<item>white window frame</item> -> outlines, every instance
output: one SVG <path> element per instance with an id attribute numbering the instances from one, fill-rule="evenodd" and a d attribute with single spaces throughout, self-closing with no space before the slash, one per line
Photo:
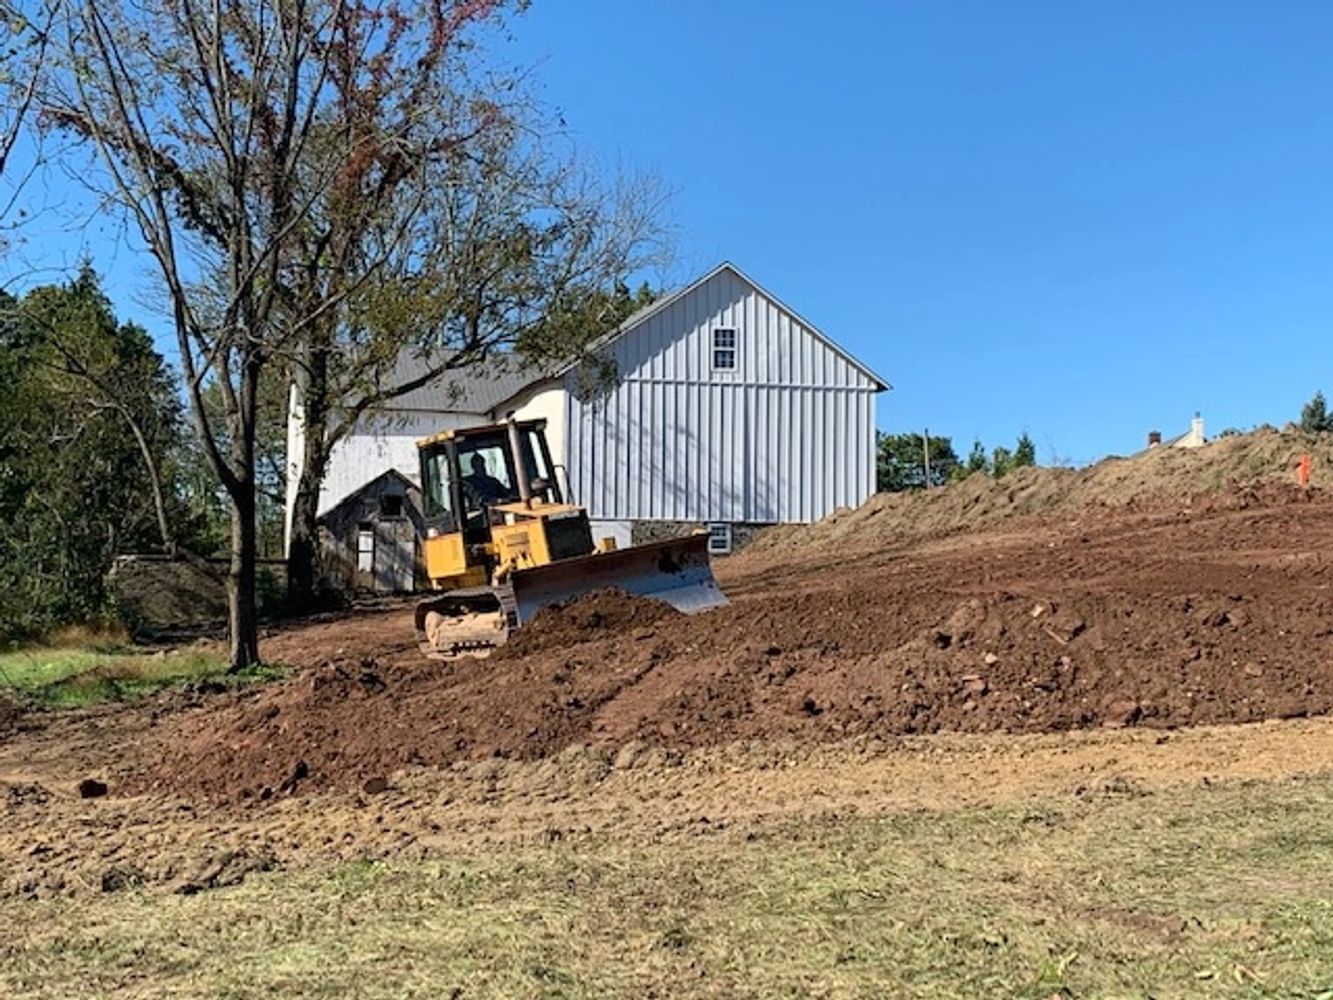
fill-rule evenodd
<path id="1" fill-rule="evenodd" d="M 711 555 L 730 555 L 733 550 L 733 537 L 732 524 L 727 522 L 708 523 L 708 550 Z"/>
<path id="2" fill-rule="evenodd" d="M 711 353 L 712 367 L 713 371 L 737 371 L 739 367 L 739 341 L 738 330 L 734 327 L 717 327 L 712 329 Z M 730 356 L 730 364 L 720 364 L 718 358 L 723 355 Z M 730 335 L 730 344 L 719 344 L 719 338 L 726 335 Z"/>
<path id="3" fill-rule="evenodd" d="M 357 547 L 356 551 L 358 572 L 373 574 L 374 570 L 374 552 L 375 548 L 374 529 L 372 522 L 360 522 L 357 528 Z"/>

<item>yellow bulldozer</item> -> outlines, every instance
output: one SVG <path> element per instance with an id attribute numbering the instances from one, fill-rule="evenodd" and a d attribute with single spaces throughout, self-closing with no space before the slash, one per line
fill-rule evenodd
<path id="1" fill-rule="evenodd" d="M 586 510 L 566 501 L 547 443 L 544 420 L 512 421 L 500 424 L 447 431 L 418 441 L 425 519 L 424 570 L 436 595 L 418 605 L 415 616 L 418 641 L 427 656 L 446 659 L 464 655 L 483 656 L 506 641 L 511 631 L 529 622 L 540 608 L 606 587 L 661 600 L 688 614 L 728 603 L 712 574 L 706 533 L 619 550 L 611 538 L 594 541 Z"/>

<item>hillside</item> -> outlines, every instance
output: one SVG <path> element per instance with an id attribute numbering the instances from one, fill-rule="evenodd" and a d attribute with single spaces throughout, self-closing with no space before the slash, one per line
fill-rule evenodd
<path id="1" fill-rule="evenodd" d="M 1295 465 L 1303 453 L 1313 457 L 1312 486 L 1333 487 L 1333 435 L 1263 429 L 1248 434 L 1223 437 L 1197 449 L 1157 448 L 1129 458 L 1110 457 L 1085 468 L 1022 468 L 998 480 L 979 474 L 935 491 L 877 494 L 858 509 L 841 511 L 813 525 L 773 527 L 757 536 L 746 551 L 788 551 L 809 547 L 820 547 L 855 536 L 865 539 L 908 540 L 992 527 L 1011 519 L 1068 511 L 1187 503 L 1197 498 L 1263 486 L 1295 483 Z"/>

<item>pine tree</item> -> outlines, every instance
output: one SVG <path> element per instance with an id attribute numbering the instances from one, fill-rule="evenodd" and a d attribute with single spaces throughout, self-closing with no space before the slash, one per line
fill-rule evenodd
<path id="1" fill-rule="evenodd" d="M 980 439 L 975 439 L 966 466 L 968 474 L 980 472 L 985 473 L 989 468 L 989 461 L 984 447 Z"/>
<path id="2" fill-rule="evenodd" d="M 1301 413 L 1300 426 L 1302 430 L 1308 433 L 1316 433 L 1333 431 L 1333 417 L 1328 414 L 1325 398 L 1322 391 L 1317 391 L 1310 401 L 1303 407 Z"/>
<path id="3" fill-rule="evenodd" d="M 1035 445 L 1025 430 L 1018 440 L 1012 463 L 1012 468 L 1036 466 Z"/>

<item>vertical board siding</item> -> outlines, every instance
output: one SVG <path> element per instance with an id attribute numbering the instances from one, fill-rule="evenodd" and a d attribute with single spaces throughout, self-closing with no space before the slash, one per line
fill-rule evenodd
<path id="1" fill-rule="evenodd" d="M 608 348 L 621 380 L 607 396 L 594 401 L 580 400 L 572 390 L 577 375 L 568 376 L 567 451 L 572 492 L 594 519 L 712 521 L 767 523 L 818 520 L 841 506 L 857 506 L 873 492 L 875 381 L 733 271 L 725 269 L 647 319 Z M 737 330 L 737 370 L 720 372 L 712 369 L 712 332 L 718 326 Z"/>

